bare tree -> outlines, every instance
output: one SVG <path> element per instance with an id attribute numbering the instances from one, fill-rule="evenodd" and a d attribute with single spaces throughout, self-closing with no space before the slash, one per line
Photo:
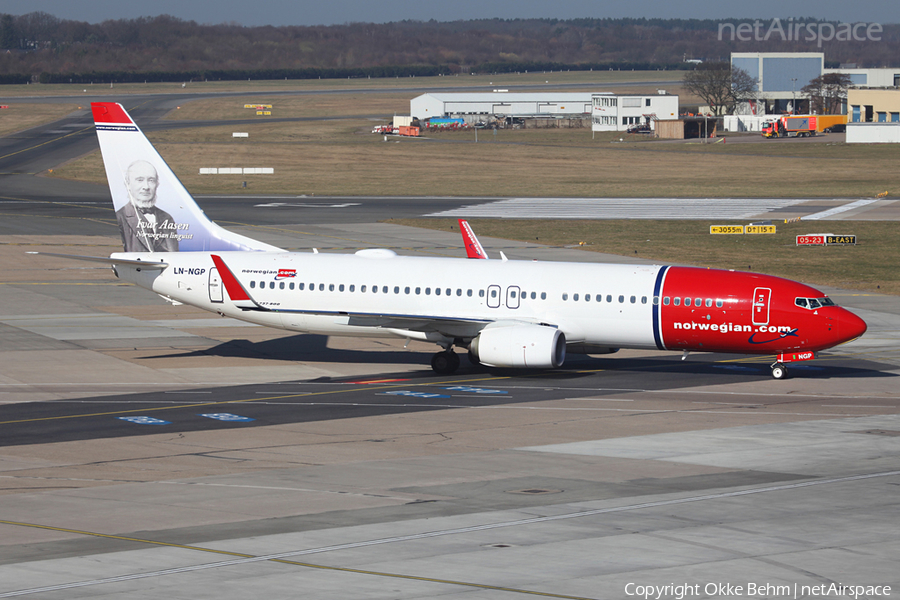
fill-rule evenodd
<path id="1" fill-rule="evenodd" d="M 685 89 L 700 98 L 710 106 L 716 116 L 720 116 L 733 110 L 737 103 L 751 99 L 755 96 L 757 89 L 757 81 L 745 71 L 726 62 L 717 62 L 713 63 L 701 63 L 695 70 L 686 72 L 683 81 Z"/>
<path id="2" fill-rule="evenodd" d="M 809 98 L 811 112 L 818 114 L 841 114 L 842 106 L 847 97 L 847 89 L 852 83 L 849 75 L 841 73 L 827 73 L 812 80 L 800 90 Z"/>

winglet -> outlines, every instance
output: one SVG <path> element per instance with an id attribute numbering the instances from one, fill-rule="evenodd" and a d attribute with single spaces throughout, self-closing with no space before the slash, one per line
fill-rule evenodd
<path id="1" fill-rule="evenodd" d="M 228 296 L 237 307 L 246 310 L 265 310 L 256 303 L 249 295 L 246 290 L 233 274 L 219 255 L 212 254 L 211 257 L 218 271 Z"/>
<path id="2" fill-rule="evenodd" d="M 489 259 L 488 255 L 474 233 L 471 227 L 466 220 L 458 219 L 458 221 L 465 246 L 468 258 L 473 259 Z"/>

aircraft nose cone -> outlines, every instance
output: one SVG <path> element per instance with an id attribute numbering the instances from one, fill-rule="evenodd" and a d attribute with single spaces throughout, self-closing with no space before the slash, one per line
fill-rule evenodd
<path id="1" fill-rule="evenodd" d="M 863 319 L 845 309 L 839 319 L 839 325 L 838 330 L 842 341 L 848 341 L 859 337 L 867 331 L 867 325 Z"/>

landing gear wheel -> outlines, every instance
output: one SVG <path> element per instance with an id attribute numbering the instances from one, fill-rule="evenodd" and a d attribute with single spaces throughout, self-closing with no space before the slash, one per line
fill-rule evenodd
<path id="1" fill-rule="evenodd" d="M 773 378 L 778 379 L 782 379 L 786 378 L 788 374 L 787 369 L 785 365 L 781 363 L 775 363 L 772 367 L 772 374 Z"/>
<path id="2" fill-rule="evenodd" d="M 453 373 L 459 368 L 460 360 L 457 354 L 451 350 L 439 352 L 432 357 L 431 364 L 432 368 L 437 374 L 444 375 L 448 375 Z"/>

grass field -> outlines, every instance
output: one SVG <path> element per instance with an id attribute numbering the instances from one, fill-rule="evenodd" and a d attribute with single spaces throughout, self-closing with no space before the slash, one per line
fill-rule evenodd
<path id="1" fill-rule="evenodd" d="M 481 131 L 476 145 L 473 131 L 429 134 L 427 139 L 384 139 L 370 133 L 372 126 L 384 119 L 359 117 L 336 118 L 360 113 L 360 101 L 350 93 L 341 101 L 330 98 L 306 108 L 330 120 L 267 123 L 263 120 L 252 125 L 201 127 L 156 133 L 149 136 L 186 186 L 194 193 L 270 193 L 332 195 L 400 194 L 405 195 L 594 197 L 865 197 L 900 190 L 900 147 L 892 145 L 863 146 L 821 143 L 691 144 L 636 140 L 617 133 L 592 136 L 589 129 L 515 130 Z M 97 182 L 106 180 L 98 154 L 71 162 L 55 171 L 54 176 Z M 275 175 L 199 175 L 200 167 L 274 167 Z M 242 99 L 218 99 L 219 109 L 207 102 L 195 115 L 244 111 Z M 304 111 L 283 109 L 287 116 L 305 117 Z M 231 138 L 235 130 L 250 133 L 247 139 Z M 401 98 L 385 98 L 377 101 L 388 107 Z"/>
<path id="2" fill-rule="evenodd" d="M 7 103 L 8 108 L 0 109 L 0 136 L 6 135 L 60 119 L 79 108 L 78 104 L 54 104 L 32 103 Z"/>
<path id="3" fill-rule="evenodd" d="M 709 226 L 718 223 L 710 221 L 675 221 L 609 220 L 604 221 L 472 219 L 470 223 L 478 236 L 534 242 L 553 246 L 578 247 L 591 251 L 645 258 L 667 264 L 683 264 L 766 273 L 814 284 L 895 295 L 900 295 L 900 272 L 895 258 L 900 256 L 900 240 L 895 222 L 860 221 L 777 224 L 777 233 L 765 235 L 709 235 Z M 858 235 L 857 246 L 796 247 L 795 236 L 815 232 Z M 456 219 L 395 219 L 390 223 L 447 231 L 459 231 Z"/>

